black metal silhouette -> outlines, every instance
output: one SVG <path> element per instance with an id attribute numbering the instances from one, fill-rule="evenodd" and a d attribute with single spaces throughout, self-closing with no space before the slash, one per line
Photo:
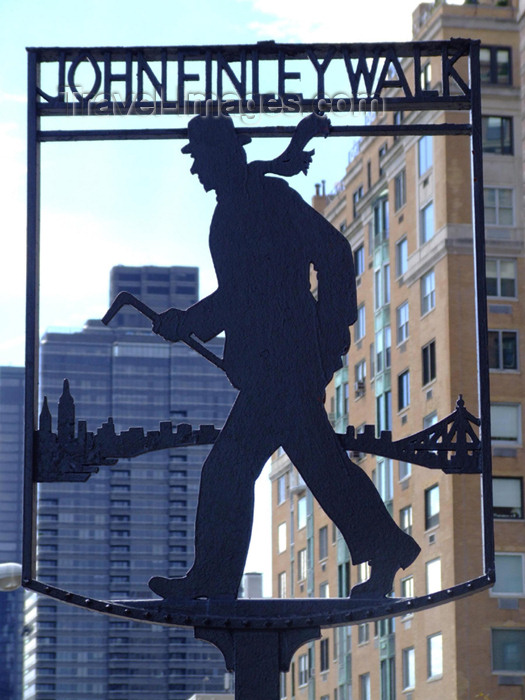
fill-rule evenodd
<path id="1" fill-rule="evenodd" d="M 413 563 L 421 548 L 395 524 L 367 474 L 351 462 L 337 440 L 323 406 L 324 389 L 350 346 L 349 329 L 358 316 L 352 251 L 346 239 L 280 179 L 264 176 L 260 167 L 251 167 L 229 117 L 195 117 L 188 125 L 190 143 L 181 150 L 194 158 L 191 172 L 197 175 L 205 190 L 216 190 L 217 204 L 210 230 L 210 247 L 218 280 L 218 289 L 186 311 L 171 309 L 162 313 L 154 323 L 154 331 L 171 342 L 194 335 L 204 342 L 225 331 L 224 370 L 240 393 L 202 471 L 196 521 L 194 565 L 185 577 L 176 579 L 152 578 L 150 588 L 164 598 L 236 598 L 242 576 L 251 534 L 254 484 L 269 456 L 282 445 L 327 515 L 335 522 L 346 541 L 354 563 L 371 562 L 371 577 L 354 588 L 352 595 L 379 597 L 389 594 L 396 571 Z M 317 300 L 310 291 L 310 265 L 317 272 Z"/>
<path id="2" fill-rule="evenodd" d="M 264 42 L 254 46 L 29 49 L 28 62 L 28 263 L 27 286 L 25 490 L 23 583 L 26 587 L 66 602 L 108 614 L 165 624 L 193 626 L 197 635 L 222 649 L 228 668 L 237 670 L 237 700 L 278 699 L 278 670 L 286 670 L 296 646 L 319 635 L 320 627 L 376 619 L 436 605 L 486 587 L 494 581 L 494 551 L 491 490 L 490 416 L 484 260 L 483 190 L 479 42 L 455 38 L 451 41 L 348 45 L 289 45 Z M 222 327 L 230 337 L 223 367 L 242 392 L 226 431 L 219 433 L 211 426 L 173 426 L 167 422 L 147 434 L 135 427 L 116 435 L 110 419 L 93 435 L 80 420 L 75 434 L 74 403 L 65 384 L 56 435 L 45 402 L 36 441 L 38 366 L 39 151 L 41 142 L 78 140 L 187 139 L 188 128 L 47 130 L 39 127 L 42 117 L 117 114 L 199 113 L 204 103 L 184 101 L 184 82 L 195 77 L 184 71 L 185 60 L 205 64 L 206 101 L 211 94 L 212 62 L 216 63 L 217 94 L 210 101 L 210 113 L 252 113 L 300 111 L 405 110 L 470 110 L 470 123 L 427 124 L 425 120 L 398 125 L 383 119 L 367 125 L 343 124 L 329 127 L 330 136 L 405 134 L 462 134 L 471 136 L 480 422 L 468 413 L 460 400 L 454 413 L 427 430 L 395 442 L 387 432 L 376 438 L 372 426 L 357 436 L 351 426 L 344 435 L 333 434 L 319 399 L 348 342 L 345 328 L 353 322 L 347 269 L 327 284 L 342 284 L 335 297 L 345 300 L 344 308 L 323 303 L 327 298 L 321 286 L 317 303 L 309 297 L 306 269 L 317 251 L 309 237 L 314 214 L 283 184 L 266 174 L 288 175 L 306 170 L 312 154 L 302 150 L 311 136 L 328 131 L 327 122 L 316 117 L 296 128 L 287 125 L 239 127 L 235 137 L 227 125 L 224 144 L 230 144 L 221 163 L 211 155 L 217 143 L 208 143 L 204 165 L 200 154 L 198 170 L 206 189 L 222 183 L 212 234 L 212 251 L 218 271 L 238 273 L 232 261 L 248 250 L 264 275 L 264 263 L 275 262 L 283 277 L 242 274 L 242 292 L 225 282 L 229 275 L 219 275 L 219 291 L 240 304 L 226 304 L 230 328 L 214 310 L 214 295 L 201 303 L 200 312 L 158 314 L 145 306 L 157 332 L 172 341 L 204 341 Z M 234 455 L 239 423 L 255 436 L 248 450 L 252 469 L 237 496 L 244 497 L 264 454 L 278 438 L 296 459 L 320 436 L 333 460 L 325 470 L 346 473 L 342 480 L 362 482 L 366 497 L 372 493 L 367 477 L 344 456 L 344 450 L 381 454 L 453 473 L 482 473 L 484 573 L 477 578 L 427 596 L 406 600 L 383 598 L 394 571 L 416 553 L 416 544 L 380 560 L 378 552 L 372 552 L 374 583 L 346 600 L 300 600 L 244 601 L 232 599 L 243 550 L 227 563 L 226 591 L 207 586 L 215 561 L 184 581 L 155 581 L 163 600 L 99 601 L 44 584 L 35 579 L 35 495 L 37 480 L 83 480 L 120 457 L 181 445 L 214 443 L 213 459 Z M 290 136 L 296 137 L 280 157 L 269 163 L 238 163 L 249 137 Z M 287 60 L 302 61 L 317 72 L 318 98 L 287 94 Z M 293 303 L 268 314 L 261 286 L 271 284 L 277 299 L 287 299 L 287 291 L 300 289 L 298 309 L 315 308 L 309 333 L 303 334 L 305 314 L 297 318 Z M 334 102 L 325 98 L 329 90 L 326 68 L 333 60 L 343 66 L 349 79 L 350 99 Z M 436 90 L 422 90 L 419 81 L 421 62 L 432 55 L 440 59 L 442 80 Z M 259 95 L 259 61 L 278 61 L 276 95 Z M 50 95 L 41 88 L 39 63 L 57 63 L 57 95 Z M 85 95 L 76 88 L 76 70 L 87 62 L 95 80 Z M 263 246 L 282 227 L 297 234 L 277 240 L 283 258 Z M 223 103 L 222 79 L 224 71 L 232 81 L 238 99 Z M 279 396 L 288 402 L 292 389 L 300 390 L 280 426 L 271 411 L 283 418 Z M 213 485 L 223 486 L 206 468 L 203 490 L 208 503 Z M 108 74 L 121 81 L 125 94 L 121 99 L 110 94 Z M 396 534 L 373 494 L 370 503 L 392 536 Z M 249 529 L 252 498 L 242 514 L 226 513 Z M 458 61 L 469 56 L 469 85 L 454 67 Z M 224 593 L 228 599 L 189 600 L 178 596 L 200 594 Z M 310 484 L 324 503 L 330 490 L 328 483 L 319 486 L 314 476 Z M 168 96 L 168 77 L 177 74 L 179 81 L 176 99 Z M 339 479 L 336 475 L 334 516 L 340 517 Z M 125 61 L 125 75 L 112 74 L 112 61 Z M 246 223 L 245 234 L 257 237 L 247 243 L 233 224 Z M 414 64 L 413 82 L 405 75 L 403 58 Z M 276 379 L 272 374 L 278 350 L 284 360 Z M 198 137 L 190 132 L 190 145 L 183 150 L 195 154 Z M 312 452 L 300 468 L 311 477 Z M 325 222 L 319 225 L 331 240 L 339 239 Z M 284 207 L 283 220 L 274 226 L 278 203 Z M 281 340 L 279 320 L 292 321 Z M 347 540 L 357 535 L 352 520 L 345 534 Z M 146 96 L 143 77 L 151 81 L 153 95 Z M 296 385 L 298 362 L 305 376 L 304 382 Z M 263 347 L 267 332 L 279 342 Z M 251 87 L 257 99 L 253 108 L 246 92 Z M 279 378 L 281 395 L 261 390 L 275 387 Z M 239 62 L 240 74 L 236 76 L 228 62 Z M 233 178 L 219 177 L 231 164 Z M 279 437 L 282 428 L 290 429 L 287 442 Z M 162 64 L 159 75 L 149 63 L 156 61 Z M 223 251 L 213 246 L 217 237 L 224 243 Z M 310 332 L 323 319 L 322 333 Z M 223 227 L 225 210 L 233 226 Z M 308 264 L 297 264 L 302 250 Z M 255 227 L 248 220 L 248 211 L 255 215 Z M 378 539 L 375 531 L 364 547 Z M 298 343 L 288 342 L 296 330 Z M 165 69 L 178 63 L 178 72 Z M 262 308 L 264 324 L 257 323 Z"/>
<path id="3" fill-rule="evenodd" d="M 94 433 L 86 430 L 86 421 L 78 421 L 76 431 L 69 429 L 65 431 L 60 423 L 56 434 L 52 430 L 52 421 L 46 396 L 44 398 L 36 440 L 37 466 L 36 480 L 40 482 L 57 481 L 85 481 L 102 466 L 111 466 L 120 458 L 131 458 L 151 452 L 171 448 L 214 444 L 220 432 L 212 425 L 201 425 L 197 430 L 188 424 L 173 425 L 170 421 L 161 422 L 158 430 L 151 430 L 146 433 L 139 427 L 133 427 L 117 434 L 111 417 Z M 416 434 L 393 442 L 389 431 L 382 431 L 380 437 L 375 438 L 375 425 L 365 425 L 363 432 L 356 435 L 354 427 L 349 425 L 345 434 L 336 434 L 340 444 L 344 449 L 353 453 L 366 453 L 405 461 L 449 473 L 481 473 L 480 456 L 481 444 L 473 428 L 479 426 L 479 421 L 464 408 L 464 401 L 460 397 L 454 412 L 434 425 Z M 69 393 L 69 382 L 65 379 L 63 392 L 59 402 L 59 410 L 63 411 Z M 74 402 L 68 402 L 69 424 L 74 425 Z"/>

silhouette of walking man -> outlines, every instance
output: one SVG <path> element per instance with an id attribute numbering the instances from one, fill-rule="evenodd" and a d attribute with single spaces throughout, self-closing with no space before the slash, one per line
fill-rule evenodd
<path id="1" fill-rule="evenodd" d="M 228 419 L 203 466 L 196 520 L 194 565 L 183 578 L 153 577 L 148 584 L 153 592 L 167 599 L 200 598 L 236 598 L 251 537 L 255 482 L 270 455 L 281 445 L 323 509 L 339 528 L 349 548 L 353 563 L 371 562 L 371 578 L 352 589 L 352 597 L 381 597 L 390 593 L 396 571 L 411 564 L 421 550 L 415 541 L 396 526 L 367 474 L 350 460 L 338 441 L 323 406 L 326 387 L 350 345 L 349 326 L 355 322 L 357 312 L 355 278 L 351 248 L 346 239 L 282 180 L 265 173 L 292 174 L 307 167 L 311 153 L 295 153 L 292 147 L 272 163 L 248 163 L 243 146 L 250 140 L 237 134 L 229 117 L 196 117 L 188 124 L 189 142 L 181 151 L 193 156 L 192 174 L 196 174 L 206 191 L 216 190 L 217 202 L 210 229 L 209 243 L 218 281 L 217 290 L 187 310 L 170 309 L 161 314 L 153 330 L 171 342 L 193 335 L 205 342 L 225 331 L 224 368 L 239 393 Z M 310 290 L 310 265 L 317 271 L 317 299 Z M 313 116 L 300 123 L 297 133 L 311 128 Z"/>

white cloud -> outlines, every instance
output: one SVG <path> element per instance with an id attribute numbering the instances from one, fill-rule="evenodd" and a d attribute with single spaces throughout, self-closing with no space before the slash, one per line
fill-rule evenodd
<path id="1" fill-rule="evenodd" d="M 250 23 L 250 27 L 262 38 L 280 41 L 294 41 L 307 43 L 320 42 L 363 42 L 386 41 L 407 41 L 411 39 L 412 23 L 412 12 L 420 5 L 420 0 L 398 0 L 394 3 L 390 0 L 375 0 L 369 3 L 353 0 L 333 0 L 325 6 L 310 6 L 302 0 L 237 0 L 251 5 L 253 12 L 262 15 Z M 463 0 L 448 0 L 448 4 L 463 4 Z"/>
<path id="2" fill-rule="evenodd" d="M 19 94 L 3 92 L 1 95 L 2 102 L 4 103 L 8 102 L 20 104 L 27 104 L 27 96 L 24 94 Z"/>
<path id="3" fill-rule="evenodd" d="M 395 4 L 388 0 L 375 0 L 375 2 L 365 3 L 348 0 L 332 0 L 325 8 L 308 6 L 303 0 L 237 0 L 250 3 L 255 13 L 259 13 L 262 17 L 252 22 L 250 26 L 262 37 L 280 41 L 323 42 L 392 41 L 409 40 L 411 36 L 411 14 L 419 4 L 419 0 L 399 0 Z"/>

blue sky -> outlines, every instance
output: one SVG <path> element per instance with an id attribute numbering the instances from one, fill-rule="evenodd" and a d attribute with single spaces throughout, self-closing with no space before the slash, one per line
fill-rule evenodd
<path id="1" fill-rule="evenodd" d="M 74 5 L 62 0 L 0 0 L 0 53 L 3 69 L 0 75 L 0 149 L 2 163 L 0 195 L 5 253 L 0 261 L 0 364 L 23 364 L 25 249 L 25 172 L 26 46 L 161 45 L 251 43 L 264 39 L 283 41 L 360 41 L 409 39 L 415 0 L 402 0 L 394 5 L 386 0 L 368 3 L 335 0 L 329 4 L 330 13 L 310 10 L 307 3 L 294 0 L 193 0 L 189 2 L 151 0 L 146 3 L 133 0 L 92 0 Z M 114 143 L 100 144 L 44 144 L 42 148 L 42 288 L 41 331 L 49 327 L 79 328 L 86 318 L 102 315 L 106 306 L 108 271 L 113 264 L 184 264 L 201 266 L 202 294 L 213 290 L 214 276 L 207 249 L 207 231 L 214 204 L 214 194 L 205 195 L 196 180 L 190 176 L 188 159 L 180 155 L 180 142 Z M 351 143 L 344 138 L 315 142 L 317 153 L 307 178 L 298 175 L 293 182 L 307 200 L 313 195 L 315 182 L 325 179 L 329 189 L 343 176 Z M 270 156 L 278 154 L 283 142 L 264 143 Z M 248 147 L 249 158 L 257 157 L 258 144 Z"/>
<path id="2" fill-rule="evenodd" d="M 159 0 L 86 0 L 80 4 L 57 0 L 0 0 L 0 159 L 0 206 L 2 213 L 3 254 L 0 260 L 0 364 L 22 365 L 24 360 L 25 284 L 25 176 L 26 46 L 124 46 L 250 43 L 266 39 L 299 42 L 403 41 L 411 38 L 411 13 L 419 3 L 415 0 L 377 0 L 367 3 L 350 0 L 333 0 L 325 6 L 298 0 L 193 0 L 186 2 Z M 42 148 L 42 187 L 41 332 L 50 327 L 79 328 L 87 318 L 101 318 L 108 305 L 108 273 L 113 264 L 171 264 L 198 265 L 201 269 L 201 294 L 207 294 L 214 289 L 214 275 L 207 247 L 208 228 L 214 205 L 214 193 L 206 194 L 189 172 L 189 159 L 180 154 L 181 142 L 145 142 L 44 144 Z M 352 143 L 344 138 L 315 141 L 316 155 L 307 178 L 298 175 L 292 182 L 307 201 L 313 195 L 315 183 L 325 179 L 329 190 L 343 175 Z M 279 154 L 284 142 L 265 142 L 266 158 Z M 269 553 L 268 536 L 262 534 L 257 550 Z M 257 556 L 249 560 L 249 569 L 267 568 Z M 260 157 L 260 145 L 249 145 L 248 158 Z"/>

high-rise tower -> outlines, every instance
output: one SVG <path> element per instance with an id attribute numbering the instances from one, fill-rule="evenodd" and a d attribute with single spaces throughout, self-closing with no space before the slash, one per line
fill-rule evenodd
<path id="1" fill-rule="evenodd" d="M 21 562 L 22 550 L 22 491 L 23 487 L 24 371 L 23 367 L 0 367 L 0 563 L 9 562 Z M 22 700 L 22 670 L 23 614 L 24 591 L 20 589 L 12 592 L 0 592 L 0 700 Z"/>
<path id="2" fill-rule="evenodd" d="M 136 459 L 122 459 L 112 467 L 103 467 L 85 483 L 43 484 L 40 489 L 38 512 L 38 577 L 61 587 L 101 599 L 153 596 L 146 584 L 152 575 L 182 576 L 192 563 L 194 514 L 196 507 L 200 470 L 208 450 L 206 446 L 153 452 Z M 147 430 L 158 429 L 160 422 L 222 425 L 236 394 L 223 373 L 182 343 L 171 344 L 152 334 L 151 325 L 134 308 L 125 308 L 107 328 L 98 321 L 91 321 L 78 333 L 46 333 L 41 344 L 41 395 L 47 397 L 55 431 L 59 398 L 58 423 L 63 430 L 70 430 L 72 400 L 77 420 L 87 420 L 87 430 L 95 430 L 111 416 L 117 432 L 139 426 Z M 218 692 L 224 687 L 224 660 L 212 646 L 195 640 L 188 631 L 108 618 L 70 607 L 41 597 L 29 617 L 37 615 L 27 647 L 35 651 L 28 666 L 26 698 L 73 700 L 89 697 L 128 700 L 141 698 L 183 700 L 196 691 Z M 122 289 L 134 293 L 158 312 L 170 307 L 186 308 L 198 299 L 198 269 L 178 267 L 117 267 L 111 270 L 111 299 Z M 222 355 L 222 339 L 207 344 L 216 353 Z"/>
<path id="3" fill-rule="evenodd" d="M 299 651 L 283 684 L 283 696 L 297 700 L 390 700 L 495 698 L 509 700 L 522 696 L 525 673 L 525 523 L 523 505 L 523 341 L 525 318 L 520 300 L 525 292 L 522 127 L 520 82 L 523 78 L 516 1 L 482 0 L 450 5 L 442 1 L 421 4 L 413 13 L 413 39 L 421 42 L 462 37 L 481 40 L 482 123 L 491 403 L 496 584 L 491 590 L 435 608 L 389 620 L 326 631 L 322 639 Z M 359 317 L 352 329 L 352 346 L 328 393 L 327 408 L 335 429 L 342 433 L 350 423 L 359 433 L 367 423 L 403 439 L 452 413 L 460 392 L 473 413 L 477 413 L 477 389 L 471 201 L 470 141 L 461 136 L 373 136 L 363 137 L 353 151 L 347 170 L 333 194 L 314 196 L 314 204 L 349 240 L 355 252 Z M 470 475 L 452 476 L 403 462 L 357 452 L 350 457 L 369 474 L 396 522 L 422 546 L 421 554 L 408 569 L 397 574 L 393 592 L 396 597 L 424 596 L 482 574 L 479 478 Z M 274 595 L 348 596 L 351 586 L 368 577 L 367 565 L 353 567 L 344 541 L 315 502 L 284 454 L 276 455 L 272 467 L 273 493 Z M 462 121 L 456 112 L 384 112 L 375 115 L 377 125 Z M 428 57 L 416 68 L 405 59 L 402 70 L 424 91 L 441 90 L 441 60 Z"/>

